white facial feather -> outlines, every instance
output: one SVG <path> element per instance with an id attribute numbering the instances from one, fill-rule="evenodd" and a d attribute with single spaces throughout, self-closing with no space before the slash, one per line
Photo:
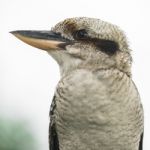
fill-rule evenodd
<path id="1" fill-rule="evenodd" d="M 116 53 L 112 56 L 109 55 L 101 51 L 101 49 L 97 48 L 94 43 L 95 42 L 89 42 L 77 41 L 73 44 L 66 46 L 66 50 L 62 51 L 58 51 L 54 52 L 53 51 L 49 51 L 49 53 L 57 61 L 60 67 L 61 73 L 67 73 L 72 70 L 78 68 L 88 68 L 92 70 L 95 69 L 106 68 L 104 69 L 112 68 L 116 68 L 124 72 L 130 76 L 131 74 L 130 70 L 131 68 L 131 60 L 130 49 L 128 48 L 128 44 L 125 36 L 122 30 L 117 26 L 101 20 L 97 19 L 83 17 L 79 18 L 70 18 L 63 21 L 57 24 L 52 30 L 55 32 L 59 33 L 64 37 L 73 41 L 74 40 L 73 33 L 78 30 L 85 29 L 88 33 L 89 38 L 104 40 L 110 40 L 115 42 L 118 44 L 119 48 Z"/>

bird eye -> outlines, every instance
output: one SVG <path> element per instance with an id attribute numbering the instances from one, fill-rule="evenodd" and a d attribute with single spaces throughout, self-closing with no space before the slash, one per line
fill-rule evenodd
<path id="1" fill-rule="evenodd" d="M 83 39 L 87 38 L 87 34 L 88 35 L 85 29 L 80 29 L 82 30 L 79 30 L 73 33 L 74 38 L 80 40 L 78 39 Z"/>

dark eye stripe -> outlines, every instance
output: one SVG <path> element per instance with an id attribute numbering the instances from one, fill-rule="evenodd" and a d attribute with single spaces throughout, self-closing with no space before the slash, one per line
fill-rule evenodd
<path id="1" fill-rule="evenodd" d="M 89 44 L 89 42 L 94 44 L 99 50 L 109 55 L 113 55 L 114 54 L 119 50 L 119 46 L 118 43 L 114 42 L 116 41 L 107 40 L 103 39 L 93 38 L 90 37 L 85 29 L 80 29 L 82 30 L 78 30 L 74 32 L 73 31 L 73 36 L 75 40 L 80 41 L 88 42 Z"/>
<path id="2" fill-rule="evenodd" d="M 115 41 L 108 40 L 98 39 L 95 43 L 95 45 L 99 48 L 100 48 L 101 51 L 109 55 L 112 55 L 116 53 L 119 49 L 119 47 L 118 43 L 114 42 Z"/>

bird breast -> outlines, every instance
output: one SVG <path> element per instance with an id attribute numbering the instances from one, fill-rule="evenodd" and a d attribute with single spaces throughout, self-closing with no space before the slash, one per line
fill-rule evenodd
<path id="1" fill-rule="evenodd" d="M 92 72 L 85 70 L 76 70 L 66 77 L 62 78 L 58 85 L 56 93 L 56 111 L 55 109 L 56 122 L 60 139 L 63 143 L 70 141 L 74 141 L 79 142 L 77 139 L 94 142 L 95 143 L 100 143 L 113 146 L 115 142 L 119 139 L 118 145 L 123 144 L 126 140 L 128 145 L 130 144 L 132 150 L 134 146 L 138 145 L 140 133 L 142 132 L 143 127 L 142 122 L 143 114 L 140 102 L 138 93 L 131 79 L 125 74 L 117 70 L 103 70 Z M 87 146 L 82 149 L 87 149 Z M 127 150 L 130 150 L 129 146 Z"/>

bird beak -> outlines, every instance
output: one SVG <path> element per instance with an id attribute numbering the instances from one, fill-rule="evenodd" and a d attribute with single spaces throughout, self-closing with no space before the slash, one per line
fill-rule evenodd
<path id="1" fill-rule="evenodd" d="M 56 50 L 65 49 L 65 46 L 69 44 L 70 44 L 71 41 L 61 36 L 61 34 L 56 33 L 52 31 L 40 31 L 20 30 L 18 31 L 13 31 L 9 33 L 11 33 L 19 39 L 28 44 L 34 47 L 44 50 L 48 51 L 51 50 Z"/>

